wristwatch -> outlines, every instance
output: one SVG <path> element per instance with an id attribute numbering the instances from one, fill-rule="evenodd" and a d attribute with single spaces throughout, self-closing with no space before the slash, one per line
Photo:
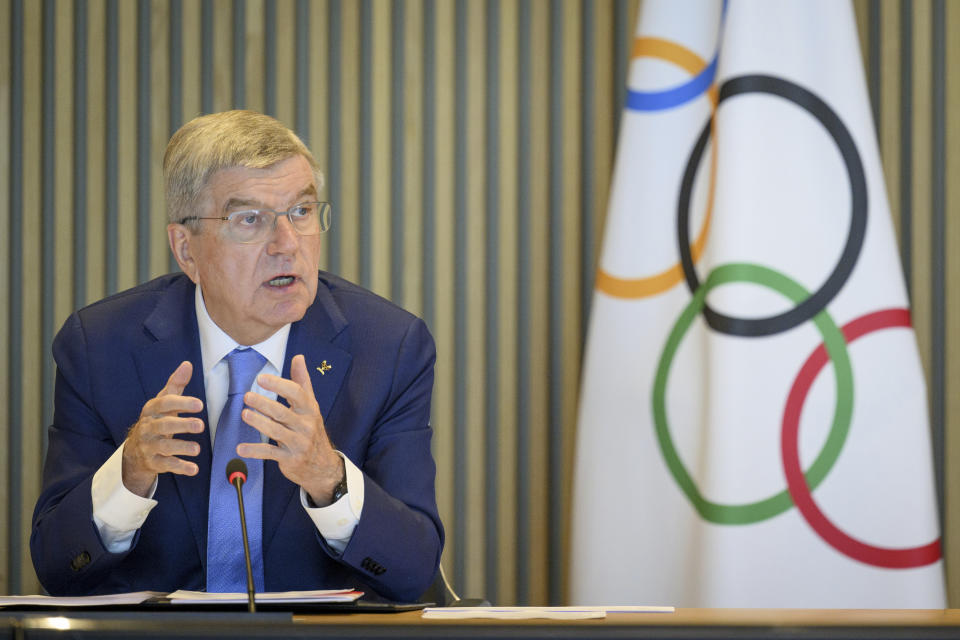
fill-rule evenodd
<path id="1" fill-rule="evenodd" d="M 340 481 L 334 489 L 332 496 L 332 503 L 339 501 L 342 497 L 348 493 L 348 488 L 346 475 L 346 471 L 344 468 L 344 473 Z"/>

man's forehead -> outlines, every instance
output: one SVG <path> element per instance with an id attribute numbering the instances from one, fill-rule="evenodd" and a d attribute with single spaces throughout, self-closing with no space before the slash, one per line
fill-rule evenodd
<path id="1" fill-rule="evenodd" d="M 220 169 L 211 174 L 206 187 L 207 196 L 220 203 L 241 204 L 269 204 L 267 201 L 317 195 L 316 178 L 307 160 L 301 156 L 293 156 L 284 160 L 264 168 L 237 166 Z"/>

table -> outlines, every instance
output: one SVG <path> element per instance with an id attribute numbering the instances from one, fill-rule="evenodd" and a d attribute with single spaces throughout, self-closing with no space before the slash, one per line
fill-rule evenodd
<path id="1" fill-rule="evenodd" d="M 532 639 L 555 638 L 655 638 L 685 640 L 717 640 L 738 638 L 788 640 L 828 639 L 833 640 L 960 638 L 960 610 L 793 610 L 771 609 L 679 609 L 674 613 L 638 614 L 611 614 L 603 620 L 562 621 L 535 620 L 525 621 L 468 620 L 454 621 L 422 620 L 419 612 L 388 613 L 295 615 L 285 613 L 128 611 L 120 612 L 0 613 L 0 639 L 62 638 L 134 638 L 138 639 L 277 638 L 511 638 Z"/>

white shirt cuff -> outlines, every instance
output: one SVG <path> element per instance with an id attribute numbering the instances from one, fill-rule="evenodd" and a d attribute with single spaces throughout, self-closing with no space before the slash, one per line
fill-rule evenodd
<path id="1" fill-rule="evenodd" d="M 329 546 L 339 553 L 343 553 L 360 519 L 364 500 L 364 480 L 362 472 L 344 455 L 337 451 L 344 461 L 347 485 L 347 493 L 338 501 L 325 507 L 311 507 L 305 490 L 301 487 L 300 492 L 301 504 Z"/>
<path id="2" fill-rule="evenodd" d="M 121 445 L 94 475 L 91 488 L 93 519 L 105 547 L 112 553 L 121 553 L 128 550 L 137 531 L 143 524 L 152 509 L 157 505 L 157 501 L 152 499 L 157 487 L 156 478 L 146 499 L 129 491 L 122 483 L 122 465 L 123 445 Z"/>

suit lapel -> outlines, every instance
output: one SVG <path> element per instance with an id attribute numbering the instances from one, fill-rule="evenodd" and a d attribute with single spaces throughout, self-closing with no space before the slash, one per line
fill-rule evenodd
<path id="1" fill-rule="evenodd" d="M 154 397 L 164 386 L 168 378 L 180 363 L 188 359 L 193 365 L 193 374 L 183 394 L 196 397 L 204 401 L 204 409 L 198 416 L 207 424 L 206 403 L 202 361 L 194 302 L 194 285 L 185 276 L 174 280 L 144 324 L 145 328 L 156 340 L 134 356 L 146 399 Z M 201 558 L 206 558 L 207 514 L 212 453 L 208 428 L 199 434 L 181 434 L 178 438 L 195 441 L 200 445 L 201 453 L 192 460 L 198 464 L 199 472 L 193 477 L 170 473 L 189 521 Z"/>
<path id="2" fill-rule="evenodd" d="M 328 416 L 345 379 L 353 358 L 349 352 L 349 337 L 346 320 L 322 280 L 319 285 L 316 299 L 302 320 L 292 325 L 286 351 L 282 376 L 289 379 L 291 359 L 296 355 L 303 353 L 321 414 L 324 418 Z M 263 514 L 263 542 L 265 551 L 286 511 L 293 507 L 299 508 L 299 488 L 284 478 L 276 463 L 268 462 L 265 466 L 265 480 Z"/>

